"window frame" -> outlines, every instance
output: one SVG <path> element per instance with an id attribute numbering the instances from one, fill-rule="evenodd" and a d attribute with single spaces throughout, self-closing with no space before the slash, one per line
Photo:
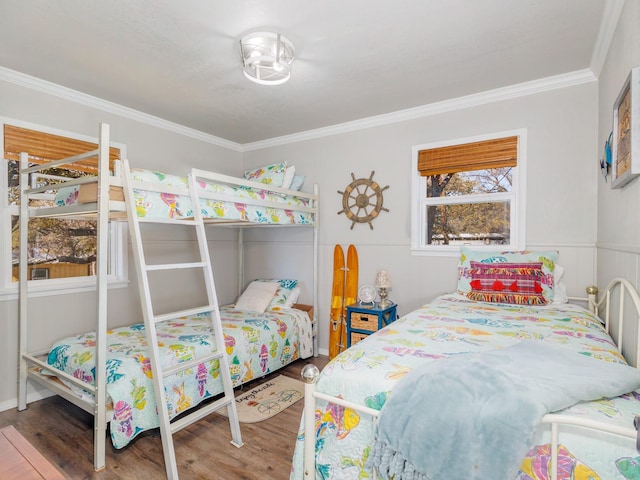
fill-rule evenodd
<path id="1" fill-rule="evenodd" d="M 12 282 L 12 251 L 11 228 L 4 228 L 10 225 L 11 217 L 19 214 L 19 206 L 8 206 L 8 169 L 4 163 L 0 171 L 0 226 L 0 273 L 0 301 L 18 299 L 19 289 L 18 282 Z M 126 221 L 109 221 L 109 233 L 108 272 L 107 281 L 109 288 L 128 286 L 128 227 Z M 29 297 L 34 297 L 65 294 L 69 294 L 94 291 L 96 287 L 96 276 L 91 276 L 35 280 L 28 280 Z M 15 126 L 94 143 L 98 143 L 98 138 L 71 132 L 0 116 L 0 147 L 3 154 L 3 162 L 7 161 L 4 157 L 4 125 L 9 124 Z M 126 158 L 126 144 L 111 142 L 111 146 L 119 148 L 121 153 L 121 158 Z"/>
<path id="2" fill-rule="evenodd" d="M 424 237 L 426 230 L 426 206 L 431 205 L 482 203 L 507 200 L 511 202 L 510 215 L 510 221 L 511 243 L 499 247 L 508 250 L 522 250 L 525 244 L 526 212 L 525 204 L 526 194 L 526 172 L 527 132 L 525 128 L 517 129 L 424 144 L 412 146 L 411 179 L 411 255 L 452 256 L 458 256 L 461 248 L 457 245 L 433 245 L 424 243 Z M 461 144 L 490 140 L 512 136 L 518 136 L 517 159 L 517 166 L 512 169 L 513 180 L 511 193 L 476 194 L 454 197 L 440 197 L 436 199 L 427 198 L 426 193 L 427 177 L 421 176 L 418 170 L 418 157 L 421 150 L 445 147 Z M 496 245 L 484 246 L 480 245 L 474 245 L 474 249 L 485 250 L 496 250 Z"/>

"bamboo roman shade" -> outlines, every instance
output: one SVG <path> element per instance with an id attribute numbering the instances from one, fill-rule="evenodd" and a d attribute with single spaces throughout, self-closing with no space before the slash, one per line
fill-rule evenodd
<path id="1" fill-rule="evenodd" d="M 426 176 L 494 168 L 513 167 L 517 166 L 517 156 L 518 136 L 507 137 L 482 141 L 423 150 L 418 151 L 418 170 L 422 176 Z"/>
<path id="2" fill-rule="evenodd" d="M 4 124 L 4 158 L 10 160 L 19 160 L 20 152 L 27 152 L 29 156 L 29 161 L 38 164 L 48 161 L 66 158 L 99 148 L 97 144 L 42 132 Z M 90 173 L 95 173 L 97 169 L 97 155 L 76 164 L 71 164 L 64 167 Z M 110 151 L 109 167 L 112 171 L 114 161 L 120 158 L 120 149 L 111 146 Z"/>

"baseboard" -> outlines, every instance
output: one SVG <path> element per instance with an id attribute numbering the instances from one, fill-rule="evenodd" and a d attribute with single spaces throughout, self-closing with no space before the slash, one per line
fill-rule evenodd
<path id="1" fill-rule="evenodd" d="M 47 398 L 55 395 L 56 394 L 47 390 L 40 391 L 36 391 L 32 392 L 27 395 L 27 404 Z M 12 409 L 18 407 L 18 400 L 16 396 L 15 398 L 0 402 L 0 412 Z"/>

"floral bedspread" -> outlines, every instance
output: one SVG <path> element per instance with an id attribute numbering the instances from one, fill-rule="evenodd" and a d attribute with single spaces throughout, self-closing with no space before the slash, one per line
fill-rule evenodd
<path id="1" fill-rule="evenodd" d="M 296 196 L 277 194 L 261 189 L 254 190 L 246 187 L 202 182 L 198 182 L 198 186 L 204 191 L 214 192 L 234 200 L 222 200 L 200 199 L 200 208 L 204 218 L 247 221 L 254 223 L 277 224 L 313 224 L 313 216 L 305 212 L 296 211 L 290 207 L 310 206 L 307 200 Z M 134 189 L 136 209 L 139 217 L 168 218 L 186 218 L 193 217 L 193 206 L 189 196 Z M 131 174 L 133 181 L 146 182 L 188 188 L 188 178 L 148 170 L 132 169 Z M 60 188 L 54 200 L 56 206 L 69 206 L 77 203 L 80 186 Z M 283 207 L 267 207 L 248 204 L 246 200 L 257 200 L 278 203 Z"/>
<path id="2" fill-rule="evenodd" d="M 317 381 L 318 391 L 375 409 L 380 410 L 396 384 L 406 373 L 422 363 L 450 356 L 505 347 L 526 339 L 562 345 L 578 353 L 611 362 L 625 362 L 596 317 L 581 307 L 568 304 L 539 307 L 498 305 L 470 301 L 458 295 L 445 295 L 415 311 L 353 346 L 335 358 L 325 367 Z M 366 466 L 373 438 L 373 427 L 370 418 L 351 409 L 317 400 L 315 415 L 316 423 L 316 479 L 358 479 L 373 478 L 371 470 Z M 561 427 L 559 452 L 560 480 L 577 480 L 640 479 L 640 457 L 635 448 L 635 441 L 570 427 Z M 585 417 L 633 429 L 633 417 L 640 414 L 640 393 L 632 392 L 621 397 L 577 404 L 561 413 Z M 546 480 L 550 478 L 550 434 L 548 425 L 541 425 L 515 480 Z M 301 479 L 304 435 L 302 424 L 294 455 L 291 479 Z"/>
<path id="3" fill-rule="evenodd" d="M 226 352 L 229 361 L 232 383 L 236 386 L 276 370 L 297 359 L 312 356 L 313 348 L 311 323 L 307 314 L 298 310 L 258 313 L 237 311 L 230 307 L 221 307 L 221 314 Z M 125 447 L 139 432 L 159 427 L 144 324 L 137 324 L 108 331 L 107 348 L 107 392 L 113 407 L 113 418 L 110 429 L 113 445 L 117 448 Z M 210 315 L 198 315 L 157 323 L 158 341 L 163 366 L 167 367 L 210 353 L 215 345 Z M 166 378 L 165 385 L 170 418 L 223 391 L 219 368 L 219 360 L 213 360 Z M 95 366 L 95 333 L 93 332 L 61 340 L 54 344 L 48 356 L 49 364 L 89 383 L 94 384 Z"/>

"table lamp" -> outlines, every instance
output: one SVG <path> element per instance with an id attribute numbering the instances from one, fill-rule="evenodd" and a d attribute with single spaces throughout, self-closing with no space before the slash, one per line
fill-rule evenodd
<path id="1" fill-rule="evenodd" d="M 376 275 L 376 279 L 375 286 L 379 291 L 380 299 L 379 306 L 382 308 L 386 308 L 392 303 L 387 300 L 388 291 L 391 287 L 390 274 L 385 270 L 378 270 Z"/>

